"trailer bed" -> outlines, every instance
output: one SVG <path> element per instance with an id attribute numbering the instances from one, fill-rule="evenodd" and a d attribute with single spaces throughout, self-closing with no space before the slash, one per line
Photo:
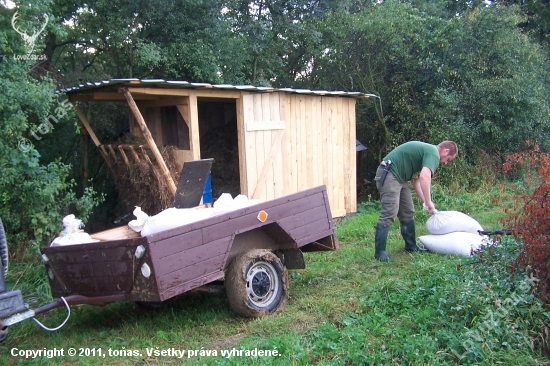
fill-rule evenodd
<path id="1" fill-rule="evenodd" d="M 337 250 L 338 244 L 325 185 L 219 215 L 144 237 L 126 237 L 135 235 L 131 233 L 124 234 L 123 230 L 92 234 L 92 238 L 111 237 L 113 233 L 123 234 L 121 239 L 93 243 L 41 248 L 53 297 L 79 295 L 105 303 L 118 300 L 154 302 L 163 301 L 223 278 L 228 267 L 236 257 L 252 249 L 266 249 L 272 251 L 282 258 L 283 263 L 288 269 L 305 267 L 300 252 Z M 138 254 L 144 249 L 143 256 Z"/>

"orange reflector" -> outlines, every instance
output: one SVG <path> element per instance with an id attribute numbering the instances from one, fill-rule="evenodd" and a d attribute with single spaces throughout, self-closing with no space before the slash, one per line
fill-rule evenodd
<path id="1" fill-rule="evenodd" d="M 259 221 L 264 222 L 265 222 L 268 216 L 267 212 L 266 212 L 262 210 L 262 211 L 259 212 L 257 217 Z"/>

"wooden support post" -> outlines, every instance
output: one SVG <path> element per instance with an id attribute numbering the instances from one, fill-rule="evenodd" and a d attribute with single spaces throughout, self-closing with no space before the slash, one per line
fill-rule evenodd
<path id="1" fill-rule="evenodd" d="M 101 153 L 104 157 L 109 167 L 112 168 L 111 162 L 108 154 L 104 146 L 105 145 L 101 145 L 100 144 L 99 149 Z"/>
<path id="2" fill-rule="evenodd" d="M 90 126 L 87 120 L 82 112 L 75 103 L 73 103 L 75 110 L 76 113 L 78 117 L 81 121 L 84 126 L 92 139 L 95 145 L 99 148 L 100 152 L 103 156 L 107 163 L 110 169 L 112 170 L 111 162 L 106 151 L 105 151 L 92 128 Z"/>
<path id="3" fill-rule="evenodd" d="M 190 148 L 193 156 L 193 160 L 200 160 L 200 143 L 199 130 L 198 109 L 198 105 L 196 92 L 190 89 L 189 94 L 189 120 L 190 142 Z"/>
<path id="4" fill-rule="evenodd" d="M 75 110 L 77 115 L 83 124 L 93 141 L 94 141 L 95 145 L 99 147 L 101 144 L 95 134 L 81 110 L 77 107 L 79 106 L 74 105 Z"/>
<path id="5" fill-rule="evenodd" d="M 161 172 L 172 194 L 175 195 L 176 191 L 176 186 L 160 152 L 159 151 L 145 122 L 145 121 L 136 104 L 128 88 L 125 87 L 120 89 L 126 98 L 128 105 L 141 129 L 143 135 L 147 143 L 159 165 Z"/>

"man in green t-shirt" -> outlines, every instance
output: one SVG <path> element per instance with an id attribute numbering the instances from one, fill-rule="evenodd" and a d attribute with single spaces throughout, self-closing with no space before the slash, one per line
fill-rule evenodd
<path id="1" fill-rule="evenodd" d="M 414 206 L 408 181 L 412 181 L 415 190 L 422 201 L 426 212 L 435 213 L 435 207 L 431 199 L 430 187 L 432 177 L 440 163 L 445 164 L 456 158 L 458 151 L 456 143 L 451 141 L 443 141 L 438 146 L 418 141 L 410 141 L 395 148 L 384 158 L 377 170 L 375 179 L 377 188 L 380 194 L 381 206 L 380 215 L 376 226 L 375 241 L 375 258 L 381 261 L 390 262 L 389 258 L 385 251 L 389 228 L 396 217 L 400 220 L 401 233 L 405 242 L 405 251 L 410 252 L 421 252 L 426 250 L 416 244 L 414 213 Z M 413 178 L 417 173 L 419 177 Z"/>

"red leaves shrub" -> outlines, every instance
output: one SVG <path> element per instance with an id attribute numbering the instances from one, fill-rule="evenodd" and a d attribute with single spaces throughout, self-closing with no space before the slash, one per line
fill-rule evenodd
<path id="1" fill-rule="evenodd" d="M 541 298 L 546 304 L 550 298 L 550 162 L 550 154 L 540 151 L 538 145 L 527 143 L 533 148 L 529 151 L 513 154 L 507 157 L 503 169 L 506 173 L 514 169 L 524 169 L 525 184 L 515 198 L 516 206 L 504 209 L 508 216 L 503 222 L 512 232 L 518 242 L 522 242 L 523 247 L 516 261 L 516 266 L 531 267 L 535 272 L 537 277 L 542 280 L 539 289 Z"/>

